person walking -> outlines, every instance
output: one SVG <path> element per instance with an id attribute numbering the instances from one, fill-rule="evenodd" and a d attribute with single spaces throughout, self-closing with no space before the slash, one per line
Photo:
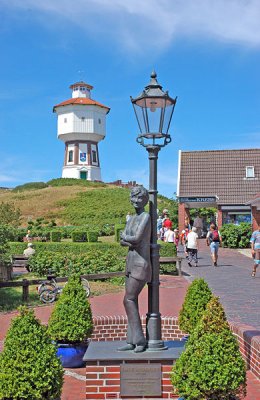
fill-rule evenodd
<path id="1" fill-rule="evenodd" d="M 174 244 L 175 243 L 174 238 L 175 237 L 174 232 L 171 228 L 170 228 L 166 229 L 166 230 L 164 234 L 164 242 L 170 243 Z"/>
<path id="2" fill-rule="evenodd" d="M 258 229 L 252 233 L 251 240 L 250 238 L 252 256 L 254 260 L 253 266 L 252 277 L 255 277 L 256 275 L 256 270 L 257 268 L 260 264 L 260 223 L 258 223 Z"/>
<path id="3" fill-rule="evenodd" d="M 157 219 L 157 238 L 160 239 L 161 237 L 161 232 L 163 221 L 162 217 L 160 214 Z"/>
<path id="4" fill-rule="evenodd" d="M 210 246 L 211 255 L 213 264 L 216 268 L 217 267 L 218 255 L 219 246 L 221 245 L 222 241 L 222 239 L 217 227 L 213 222 L 210 226 L 210 229 L 207 235 L 206 240 L 207 245 Z"/>
<path id="5" fill-rule="evenodd" d="M 193 227 L 191 231 L 191 232 L 188 233 L 187 237 L 186 250 L 188 255 L 187 260 L 188 258 L 188 264 L 191 268 L 193 260 L 196 268 L 198 265 L 198 256 L 197 258 L 198 250 L 198 239 L 197 228 L 195 227 Z"/>

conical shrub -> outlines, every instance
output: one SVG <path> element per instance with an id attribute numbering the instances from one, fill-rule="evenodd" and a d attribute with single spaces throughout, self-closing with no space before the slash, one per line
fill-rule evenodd
<path id="1" fill-rule="evenodd" d="M 46 400 L 44 399 L 52 400 L 60 397 L 63 381 L 63 369 L 60 361 L 56 355 L 56 347 L 46 333 L 46 327 L 41 325 L 39 321 L 35 318 L 33 311 L 23 306 L 20 309 L 20 315 L 13 319 L 4 343 L 4 349 L 0 356 L 0 400 L 7 400 L 13 399 L 20 400 Z"/>
<path id="2" fill-rule="evenodd" d="M 93 325 L 92 314 L 90 304 L 86 296 L 86 292 L 82 285 L 80 276 L 76 275 L 72 275 L 63 290 L 54 308 L 49 320 L 48 327 L 48 333 L 51 338 L 61 343 L 77 343 L 86 340 L 91 334 L 93 330 Z"/>
<path id="3" fill-rule="evenodd" d="M 218 298 L 214 297 L 208 304 L 204 314 L 197 326 L 191 334 L 184 351 L 173 367 L 172 374 L 172 384 L 178 391 L 179 395 L 184 397 L 187 400 L 228 400 L 245 397 L 246 391 L 246 368 L 245 363 L 239 351 L 239 347 L 236 339 L 229 328 L 223 308 L 219 302 Z"/>
<path id="4" fill-rule="evenodd" d="M 212 297 L 212 293 L 207 283 L 204 279 L 200 278 L 194 280 L 191 284 L 188 289 L 181 309 L 179 315 L 179 326 L 181 330 L 185 332 L 190 334 L 196 326 L 202 315 L 205 310 L 208 303 Z"/>

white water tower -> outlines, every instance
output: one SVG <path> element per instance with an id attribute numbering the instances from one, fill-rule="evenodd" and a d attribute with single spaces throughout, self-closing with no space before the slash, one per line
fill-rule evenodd
<path id="1" fill-rule="evenodd" d="M 53 111 L 58 115 L 58 138 L 62 140 L 65 144 L 65 150 L 64 163 L 62 173 L 62 178 L 73 178 L 94 181 L 101 181 L 101 172 L 98 148 L 98 143 L 103 140 L 106 134 L 106 116 L 111 109 L 92 99 L 91 94 L 92 86 L 81 81 L 70 86 L 72 93 L 72 98 L 54 106 Z"/>

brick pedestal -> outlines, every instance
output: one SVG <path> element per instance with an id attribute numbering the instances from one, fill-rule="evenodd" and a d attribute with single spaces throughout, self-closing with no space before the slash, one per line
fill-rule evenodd
<path id="1" fill-rule="evenodd" d="M 184 344 L 180 341 L 170 341 L 164 343 L 168 348 L 167 350 L 152 352 L 145 352 L 136 354 L 132 351 L 121 352 L 116 350 L 126 342 L 114 341 L 109 342 L 92 342 L 89 347 L 85 355 L 84 359 L 87 363 L 86 368 L 86 399 L 122 399 L 126 400 L 131 398 L 131 400 L 138 399 L 153 399 L 153 400 L 178 398 L 178 395 L 173 395 L 173 388 L 170 379 L 170 374 L 174 363 L 184 349 Z M 147 366 L 157 364 L 161 371 L 161 396 L 143 396 L 145 395 L 127 397 L 120 394 L 120 370 L 122 365 L 140 365 Z"/>

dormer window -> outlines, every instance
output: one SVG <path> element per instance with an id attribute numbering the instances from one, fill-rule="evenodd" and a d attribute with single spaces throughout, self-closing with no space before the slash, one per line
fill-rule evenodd
<path id="1" fill-rule="evenodd" d="M 246 169 L 246 178 L 255 178 L 254 166 L 247 166 Z"/>

